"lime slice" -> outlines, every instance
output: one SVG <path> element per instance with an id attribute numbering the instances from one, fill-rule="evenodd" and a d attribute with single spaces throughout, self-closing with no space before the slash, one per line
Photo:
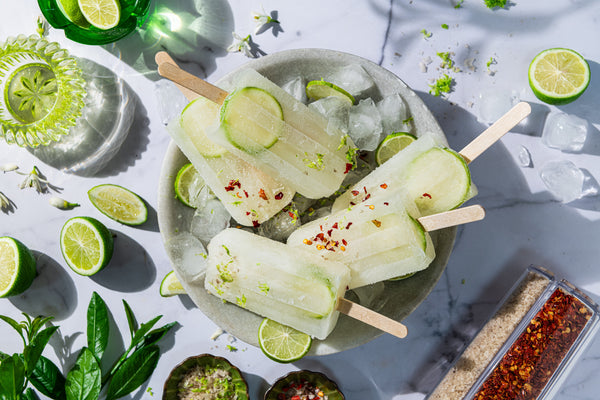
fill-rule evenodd
<path id="1" fill-rule="evenodd" d="M 420 155 L 406 167 L 406 189 L 418 208 L 422 216 L 434 214 L 453 209 L 461 205 L 468 197 L 471 184 L 470 172 L 465 161 L 458 153 L 446 148 L 435 147 Z"/>
<path id="2" fill-rule="evenodd" d="M 315 80 L 307 83 L 306 89 L 306 93 L 309 98 L 315 100 L 320 100 L 319 99 L 332 96 L 337 97 L 350 102 L 350 104 L 355 104 L 355 98 L 349 93 L 345 90 L 334 84 L 323 80 Z"/>
<path id="3" fill-rule="evenodd" d="M 279 137 L 278 133 L 283 127 L 283 111 L 278 101 L 269 93 L 262 89 L 254 87 L 245 87 L 230 94 L 225 100 L 221 108 L 221 120 L 227 139 L 236 147 L 248 153 L 257 153 L 269 148 L 277 142 Z"/>
<path id="4" fill-rule="evenodd" d="M 182 294 L 186 294 L 186 292 L 174 272 L 175 271 L 170 271 L 163 279 L 160 286 L 160 295 L 163 297 L 170 297 L 176 295 Z"/>
<path id="5" fill-rule="evenodd" d="M 144 201 L 137 195 L 129 190 L 117 185 L 109 184 L 102 184 L 94 187 L 88 191 L 88 196 L 93 205 L 101 212 L 110 218 L 123 224 L 130 225 L 139 225 L 143 223 L 147 220 L 148 211 Z"/>
<path id="6" fill-rule="evenodd" d="M 199 97 L 187 105 L 182 112 L 180 122 L 182 128 L 185 132 L 190 140 L 201 154 L 206 157 L 218 157 L 226 153 L 226 149 L 208 139 L 205 132 L 210 126 L 218 124 L 219 105 L 202 97 Z"/>
<path id="7" fill-rule="evenodd" d="M 260 346 L 265 355 L 275 361 L 282 363 L 287 363 L 295 361 L 306 355 L 310 348 L 312 343 L 312 339 L 309 335 L 269 319 L 265 318 L 259 327 L 258 337 Z"/>
<path id="8" fill-rule="evenodd" d="M 590 69 L 586 60 L 579 54 L 573 50 L 561 48 L 554 48 L 543 51 L 535 56 L 530 65 L 528 73 L 529 79 L 529 83 L 535 95 L 542 101 L 549 104 L 557 105 L 561 105 L 569 103 L 577 99 L 586 89 L 590 80 Z"/>
<path id="9" fill-rule="evenodd" d="M 198 196 L 201 190 L 206 184 L 195 168 L 191 163 L 189 163 L 180 168 L 174 182 L 174 188 L 176 196 L 182 203 L 192 208 L 198 208 L 195 204 L 195 200 Z"/>
<path id="10" fill-rule="evenodd" d="M 85 18 L 82 13 L 79 7 L 78 0 L 59 0 L 57 3 L 60 9 L 65 16 L 72 22 L 76 25 L 83 28 L 87 28 L 91 25 Z"/>
<path id="11" fill-rule="evenodd" d="M 400 151 L 416 140 L 415 136 L 409 133 L 405 132 L 396 132 L 386 136 L 379 145 L 376 150 L 376 161 L 378 166 L 382 164 L 391 158 Z"/>
<path id="12" fill-rule="evenodd" d="M 22 293 L 30 286 L 36 274 L 36 262 L 34 257 L 28 248 L 22 242 L 10 237 L 0 237 L 0 298 L 12 296 Z"/>
<path id="13" fill-rule="evenodd" d="M 118 0 L 78 0 L 78 5 L 81 12 L 85 18 L 90 24 L 99 29 L 106 30 L 113 28 L 118 25 L 120 17 L 120 5 Z"/>
<path id="14" fill-rule="evenodd" d="M 388 279 L 388 281 L 397 281 L 406 279 L 411 277 L 415 275 L 416 273 L 417 272 L 413 272 L 411 273 L 405 274 L 400 276 Z"/>
<path id="15" fill-rule="evenodd" d="M 88 276 L 93 275 L 105 267 L 109 262 L 113 252 L 113 240 L 110 231 L 99 221 L 90 217 L 75 217 L 68 220 L 62 228 L 60 236 L 60 241 L 61 251 L 69 267 L 78 274 Z"/>

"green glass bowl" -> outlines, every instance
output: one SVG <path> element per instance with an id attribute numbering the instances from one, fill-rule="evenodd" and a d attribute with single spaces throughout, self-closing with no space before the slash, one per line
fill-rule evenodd
<path id="1" fill-rule="evenodd" d="M 54 28 L 64 30 L 66 37 L 79 43 L 93 45 L 100 45 L 114 42 L 126 36 L 144 23 L 149 11 L 151 0 L 119 0 L 121 11 L 119 23 L 114 28 L 103 30 L 92 26 L 84 20 L 79 22 L 73 22 L 64 14 L 59 4 L 60 0 L 38 0 L 38 4 L 44 16 L 50 25 Z"/>
<path id="2" fill-rule="evenodd" d="M 268 390 L 265 394 L 264 400 L 278 400 L 278 395 L 283 392 L 283 389 L 293 383 L 297 383 L 306 381 L 315 386 L 320 388 L 329 400 L 344 400 L 345 398 L 335 382 L 330 379 L 325 375 L 321 373 L 307 370 L 300 370 L 291 372 L 277 380 Z"/>
<path id="3" fill-rule="evenodd" d="M 233 383 L 235 386 L 235 392 L 237 396 L 237 400 L 249 400 L 248 386 L 239 369 L 233 365 L 225 358 L 208 354 L 202 354 L 195 356 L 189 357 L 175 367 L 171 372 L 165 382 L 163 392 L 162 400 L 178 400 L 178 386 L 181 381 L 187 372 L 198 366 L 203 367 L 220 368 L 229 371 L 233 378 Z"/>
<path id="4" fill-rule="evenodd" d="M 35 35 L 28 36 L 20 35 L 16 37 L 10 37 L 0 45 L 0 120 L 0 136 L 9 144 L 16 144 L 23 147 L 36 147 L 49 144 L 53 141 L 59 141 L 62 135 L 67 135 L 82 113 L 86 93 L 85 82 L 75 59 L 55 42 L 50 42 Z"/>

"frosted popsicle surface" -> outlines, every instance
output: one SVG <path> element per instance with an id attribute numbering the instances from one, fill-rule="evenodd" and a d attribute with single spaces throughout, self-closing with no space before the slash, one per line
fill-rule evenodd
<path id="1" fill-rule="evenodd" d="M 306 250 L 296 248 L 238 229 L 231 228 L 223 231 L 213 238 L 209 244 L 205 286 L 210 293 L 246 309 L 294 328 L 320 339 L 324 339 L 334 328 L 339 314 L 335 309 L 338 298 L 343 296 L 350 279 L 350 273 L 347 267 L 340 263 L 326 260 Z"/>
<path id="2" fill-rule="evenodd" d="M 220 146 L 212 142 L 206 137 L 205 130 L 210 126 L 217 123 L 218 106 L 200 97 L 189 105 L 184 111 L 181 118 L 177 118 L 169 123 L 167 129 L 173 139 L 181 150 L 194 166 L 206 183 L 223 204 L 227 210 L 239 224 L 247 226 L 255 226 L 269 219 L 278 212 L 290 202 L 294 194 L 293 190 Z"/>
<path id="3" fill-rule="evenodd" d="M 416 272 L 427 268 L 436 256 L 431 238 L 414 217 L 419 215 L 415 204 L 408 200 L 405 194 L 392 193 L 384 195 L 379 195 L 378 199 L 368 198 L 360 204 L 339 211 L 304 225 L 289 236 L 287 243 L 292 246 L 308 249 L 328 260 L 342 262 L 351 269 L 350 289 Z"/>
<path id="4" fill-rule="evenodd" d="M 276 85 L 255 71 L 248 69 L 235 75 L 233 85 L 235 89 L 225 101 L 221 111 L 221 124 L 218 129 L 209 130 L 208 135 L 215 142 L 291 187 L 304 196 L 310 198 L 319 198 L 329 196 L 338 189 L 345 175 L 352 166 L 352 157 L 346 157 L 351 145 L 342 132 L 328 125 L 327 120 L 298 101 Z M 279 106 L 257 102 L 253 92 L 247 88 L 265 90 L 276 102 Z"/>

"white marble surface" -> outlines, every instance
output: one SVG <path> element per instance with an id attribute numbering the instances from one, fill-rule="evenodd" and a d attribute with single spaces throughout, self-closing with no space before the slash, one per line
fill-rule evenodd
<path id="1" fill-rule="evenodd" d="M 50 195 L 17 188 L 23 178 L 15 174 L 0 174 L 0 190 L 15 203 L 14 211 L 0 214 L 0 236 L 10 235 L 26 243 L 37 255 L 40 275 L 24 296 L 0 300 L 0 312 L 18 319 L 21 311 L 54 315 L 65 343 L 54 342 L 45 354 L 68 369 L 85 340 L 85 312 L 92 290 L 101 293 L 122 333 L 127 329 L 120 299 L 128 300 L 141 322 L 161 313 L 165 322 L 178 320 L 181 326 L 161 344 L 164 353 L 150 382 L 130 398 L 152 398 L 144 390 L 150 386 L 158 399 L 163 382 L 173 365 L 189 355 L 207 352 L 227 357 L 246 374 L 252 399 L 260 399 L 269 384 L 288 371 L 300 368 L 321 370 L 337 381 L 348 399 L 422 399 L 525 267 L 530 264 L 541 264 L 584 289 L 595 299 L 600 298 L 600 270 L 597 266 L 600 231 L 600 202 L 595 195 L 564 205 L 549 195 L 539 177 L 540 166 L 552 159 L 569 159 L 585 171 L 593 188 L 600 176 L 599 113 L 600 48 L 597 43 L 600 2 L 589 0 L 513 0 L 507 9 L 488 10 L 481 0 L 465 0 L 461 9 L 454 9 L 452 0 L 349 1 L 345 0 L 286 2 L 262 0 L 265 11 L 276 11 L 282 30 L 275 33 L 271 29 L 253 37 L 259 51 L 268 54 L 291 48 L 321 47 L 352 53 L 374 61 L 398 75 L 421 96 L 437 118 L 452 147 L 459 149 L 486 127 L 477 120 L 480 93 L 515 94 L 534 105 L 534 115 L 527 124 L 519 126 L 472 164 L 472 174 L 481 192 L 475 201 L 487 208 L 486 220 L 459 229 L 455 247 L 445 273 L 433 292 L 406 321 L 411 334 L 404 341 L 385 335 L 363 346 L 335 355 L 304 359 L 291 365 L 280 365 L 265 358 L 260 350 L 239 341 L 233 343 L 239 351 L 229 352 L 227 334 L 212 342 L 209 338 L 216 328 L 185 296 L 166 299 L 158 297 L 159 281 L 171 268 L 161 242 L 155 213 L 157 185 L 161 162 L 169 140 L 163 128 L 154 92 L 153 53 L 163 45 L 176 54 L 186 68 L 213 81 L 248 60 L 242 55 L 225 52 L 231 29 L 244 36 L 255 29 L 249 12 L 261 10 L 259 1 L 195 0 L 200 11 L 184 13 L 186 23 L 195 19 L 207 28 L 202 37 L 181 36 L 177 41 L 164 40 L 148 49 L 134 36 L 111 46 L 83 46 L 65 39 L 62 32 L 51 30 L 49 36 L 76 54 L 105 66 L 126 81 L 137 102 L 132 129 L 116 157 L 92 178 L 65 173 L 44 163 L 25 150 L 0 143 L 0 164 L 15 162 L 25 171 L 37 165 L 52 183 L 62 189 L 59 196 L 83 204 L 72 211 L 61 211 L 48 205 Z M 557 108 L 544 105 L 535 98 L 527 84 L 528 62 L 543 48 L 570 47 L 581 53 L 590 63 L 593 79 L 586 93 L 577 102 Z M 68 217 L 85 214 L 101 219 L 118 237 L 114 257 L 107 269 L 93 278 L 80 277 L 65 266 L 58 244 L 59 230 Z M 107 182 L 124 185 L 141 195 L 151 206 L 151 219 L 140 228 L 126 227 L 102 217 L 87 200 L 86 191 L 94 185 Z M 541 144 L 541 123 L 546 112 L 560 109 L 587 119 L 594 125 L 582 152 L 564 153 Z M 557 399 L 596 399 L 600 384 L 600 338 L 595 339 L 564 385 Z M 0 0 L 0 38 L 19 33 L 33 33 L 38 10 L 34 0 Z M 457 82 L 448 98 L 436 98 L 429 94 L 428 79 L 439 77 L 437 51 L 453 51 L 462 73 L 451 73 Z M 0 327 L 0 351 L 20 351 L 20 338 L 3 323 Z M 521 144 L 530 150 L 534 166 L 523 169 L 516 159 Z M 159 2 L 190 11 L 193 0 Z M 491 56 L 497 60 L 493 77 L 486 73 L 486 62 Z M 419 62 L 428 56 L 434 60 L 426 73 L 420 71 Z M 463 61 L 474 56 L 476 71 L 468 71 Z M 128 337 L 114 337 L 115 349 Z M 434 33 L 428 40 L 420 33 L 421 29 Z"/>

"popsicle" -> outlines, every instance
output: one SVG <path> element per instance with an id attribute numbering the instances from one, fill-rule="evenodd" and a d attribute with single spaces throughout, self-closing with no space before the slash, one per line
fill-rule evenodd
<path id="1" fill-rule="evenodd" d="M 332 127 L 325 118 L 313 111 L 257 72 L 251 69 L 246 69 L 234 75 L 231 83 L 222 85 L 224 90 L 215 87 L 190 74 L 188 74 L 169 63 L 159 64 L 159 74 L 189 89 L 205 91 L 206 97 L 222 105 L 220 109 L 220 124 L 218 128 L 206 130 L 207 135 L 210 139 L 308 198 L 320 198 L 328 196 L 336 191 L 353 164 L 354 147 L 350 139 L 340 131 Z"/>
<path id="2" fill-rule="evenodd" d="M 307 249 L 327 260 L 342 262 L 351 269 L 350 289 L 417 272 L 427 268 L 435 257 L 434 245 L 428 232 L 445 227 L 481 219 L 485 214 L 480 206 L 467 207 L 444 214 L 436 214 L 421 220 L 415 218 L 419 213 L 415 203 L 408 198 L 408 193 L 399 191 L 368 199 L 364 202 L 310 222 L 296 230 L 288 237 L 287 244 Z"/>
<path id="3" fill-rule="evenodd" d="M 382 184 L 388 188 L 387 193 L 403 190 L 407 191 L 411 200 L 415 202 L 421 215 L 429 215 L 453 209 L 459 206 L 477 194 L 477 189 L 472 183 L 468 164 L 530 113 L 531 109 L 528 103 L 520 102 L 458 153 L 437 142 L 429 135 L 422 136 L 376 169 L 337 198 L 332 208 L 332 213 L 362 202 L 367 196 L 375 198 L 382 192 Z"/>
<path id="4" fill-rule="evenodd" d="M 229 228 L 214 237 L 209 244 L 205 283 L 205 288 L 212 294 L 246 309 L 294 328 L 319 339 L 325 339 L 335 327 L 340 311 L 401 337 L 406 336 L 406 327 L 399 323 L 343 298 L 350 276 L 350 271 L 346 266 L 338 262 L 325 260 L 319 256 L 300 248 L 296 248 L 240 229 Z"/>

